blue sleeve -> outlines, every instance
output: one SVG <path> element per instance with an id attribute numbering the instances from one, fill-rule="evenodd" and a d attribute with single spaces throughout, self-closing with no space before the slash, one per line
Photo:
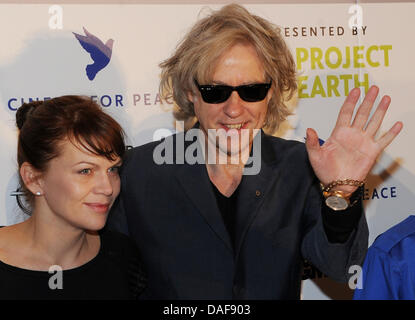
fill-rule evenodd
<path id="1" fill-rule="evenodd" d="M 353 300 L 396 300 L 400 299 L 401 273 L 398 267 L 394 262 L 391 256 L 375 247 L 371 247 L 368 251 L 363 267 L 359 284 L 361 284 L 361 288 L 356 287 Z"/>

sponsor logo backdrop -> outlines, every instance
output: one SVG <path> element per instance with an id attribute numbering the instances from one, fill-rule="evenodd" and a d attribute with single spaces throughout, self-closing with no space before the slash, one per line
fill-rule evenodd
<path id="1" fill-rule="evenodd" d="M 0 51 L 0 136 L 1 142 L 0 163 L 2 170 L 0 174 L 0 225 L 8 225 L 23 221 L 26 217 L 17 207 L 15 199 L 11 194 L 17 187 L 15 110 L 23 103 L 30 100 L 45 99 L 65 94 L 79 94 L 86 95 L 97 101 L 125 128 L 129 145 L 140 145 L 153 140 L 154 131 L 163 127 L 174 133 L 174 120 L 171 115 L 172 101 L 162 101 L 158 95 L 159 63 L 169 56 L 185 33 L 196 20 L 209 12 L 209 8 L 199 5 L 0 5 L 0 32 L 2 45 Z M 387 94 L 392 97 L 392 104 L 382 127 L 383 133 L 397 120 L 404 121 L 404 130 L 378 161 L 368 180 L 363 197 L 370 230 L 370 243 L 382 232 L 414 212 L 415 172 L 415 153 L 410 139 L 415 137 L 415 121 L 412 96 L 415 86 L 413 60 L 415 48 L 413 40 L 415 4 L 411 3 L 365 4 L 357 8 L 347 4 L 283 5 L 246 5 L 248 9 L 280 26 L 296 60 L 299 74 L 299 94 L 290 104 L 294 113 L 276 135 L 304 142 L 305 128 L 314 127 L 322 140 L 327 139 L 335 123 L 340 106 L 351 87 L 360 86 L 363 92 L 371 85 L 379 85 L 381 95 Z M 303 281 L 303 299 L 349 299 L 353 292 L 345 285 L 334 283 L 318 272 L 306 266 L 308 280 Z M 351 29 L 348 23 L 353 23 L 356 27 Z"/>

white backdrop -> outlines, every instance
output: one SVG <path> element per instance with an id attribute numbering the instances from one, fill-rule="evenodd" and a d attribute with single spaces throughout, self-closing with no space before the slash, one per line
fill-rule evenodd
<path id="1" fill-rule="evenodd" d="M 65 5 L 55 8 L 50 5 L 0 5 L 0 128 L 1 142 L 0 163 L 1 167 L 0 180 L 0 226 L 21 222 L 26 217 L 17 208 L 14 197 L 10 196 L 17 186 L 15 110 L 24 102 L 67 94 L 82 94 L 94 97 L 124 128 L 128 136 L 128 144 L 136 146 L 153 140 L 154 130 L 164 128 L 174 132 L 171 101 L 162 103 L 158 95 L 159 63 L 170 55 L 178 42 L 198 17 L 205 15 L 209 10 L 201 5 Z M 282 27 L 284 36 L 298 62 L 300 91 L 298 97 L 290 103 L 295 113 L 277 134 L 290 139 L 304 141 L 306 127 L 314 127 L 323 140 L 328 138 L 340 107 L 349 90 L 356 85 L 364 89 L 374 84 L 379 86 L 381 95 L 387 94 L 392 97 L 392 104 L 382 127 L 383 133 L 398 120 L 405 122 L 403 131 L 378 161 L 366 186 L 364 201 L 370 232 L 370 243 L 382 232 L 414 212 L 415 172 L 415 153 L 409 138 L 415 136 L 415 121 L 412 98 L 415 86 L 413 60 L 415 46 L 413 40 L 415 3 L 380 4 L 362 4 L 361 24 L 356 35 L 349 27 L 349 21 L 358 22 L 356 11 L 349 12 L 350 4 L 246 5 L 248 9 Z M 84 68 L 92 62 L 89 54 L 83 49 L 73 33 L 83 34 L 83 27 L 103 41 L 114 40 L 111 60 L 107 66 L 98 72 L 94 80 L 89 80 Z M 352 293 L 345 285 L 337 284 L 315 273 L 314 280 L 303 281 L 303 299 L 350 298 Z M 219 8 L 216 4 L 209 8 Z"/>

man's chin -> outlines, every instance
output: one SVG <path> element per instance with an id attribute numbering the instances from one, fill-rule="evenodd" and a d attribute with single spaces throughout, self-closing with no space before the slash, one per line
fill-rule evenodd
<path id="1" fill-rule="evenodd" d="M 248 156 L 249 152 L 249 144 L 247 144 L 240 147 L 238 145 L 237 147 L 231 146 L 226 146 L 218 145 L 217 148 L 218 152 L 220 156 L 235 157 L 243 157 L 246 153 Z"/>

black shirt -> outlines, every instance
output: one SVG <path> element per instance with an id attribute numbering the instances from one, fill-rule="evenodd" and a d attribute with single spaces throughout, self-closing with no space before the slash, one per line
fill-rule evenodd
<path id="1" fill-rule="evenodd" d="M 130 239 L 119 233 L 106 231 L 100 233 L 101 245 L 98 255 L 82 266 L 72 269 L 62 271 L 60 275 L 55 271 L 50 273 L 46 271 L 38 271 L 23 269 L 0 262 L 0 299 L 135 299 L 145 289 L 146 278 L 138 256 L 138 251 Z M 61 282 L 62 289 L 58 288 Z M 61 274 L 61 281 L 58 279 Z"/>
<path id="2" fill-rule="evenodd" d="M 235 232 L 234 228 L 237 209 L 237 200 L 239 191 L 239 187 L 235 190 L 233 194 L 229 197 L 224 196 L 216 187 L 211 181 L 211 184 L 216 198 L 218 207 L 227 230 L 230 236 L 233 247 L 235 247 Z"/>

